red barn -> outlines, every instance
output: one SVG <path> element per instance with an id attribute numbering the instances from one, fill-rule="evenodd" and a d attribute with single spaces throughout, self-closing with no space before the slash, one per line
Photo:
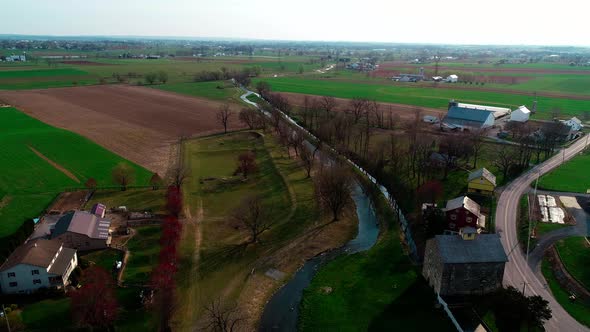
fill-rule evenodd
<path id="1" fill-rule="evenodd" d="M 458 231 L 464 227 L 485 228 L 485 216 L 480 213 L 480 205 L 465 195 L 448 201 L 445 210 L 447 224 L 446 228 L 452 231 Z"/>

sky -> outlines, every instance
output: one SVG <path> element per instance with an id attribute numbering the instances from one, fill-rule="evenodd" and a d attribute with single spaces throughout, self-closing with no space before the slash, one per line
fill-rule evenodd
<path id="1" fill-rule="evenodd" d="M 87 35 L 212 37 L 256 39 L 322 41 L 349 41 L 411 43 L 472 44 L 535 45 L 590 45 L 586 15 L 590 6 L 585 0 L 544 1 L 540 0 L 498 0 L 494 1 L 470 0 L 337 0 L 250 0 L 84 0 L 3 0 L 0 9 L 0 34 L 54 35 L 77 36 Z"/>

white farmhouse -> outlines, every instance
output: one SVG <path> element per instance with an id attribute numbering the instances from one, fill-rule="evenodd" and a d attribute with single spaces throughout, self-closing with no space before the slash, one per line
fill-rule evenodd
<path id="1" fill-rule="evenodd" d="M 76 250 L 63 247 L 62 242 L 42 239 L 38 239 L 25 243 L 17 248 L 0 267 L 0 286 L 4 294 L 26 293 L 30 293 L 42 288 L 62 288 L 68 284 L 68 280 L 71 273 L 77 265 L 77 261 Z"/>
<path id="2" fill-rule="evenodd" d="M 580 120 L 576 117 L 572 117 L 571 119 L 567 120 L 563 120 L 562 123 L 570 128 L 570 131 L 580 131 L 583 127 L 581 120 Z"/>
<path id="3" fill-rule="evenodd" d="M 446 82 L 450 83 L 454 83 L 458 82 L 458 76 L 454 74 L 449 75 L 446 79 Z"/>
<path id="4" fill-rule="evenodd" d="M 531 111 L 523 105 L 511 112 L 510 117 L 510 121 L 523 122 L 525 122 L 529 120 L 530 115 Z"/>

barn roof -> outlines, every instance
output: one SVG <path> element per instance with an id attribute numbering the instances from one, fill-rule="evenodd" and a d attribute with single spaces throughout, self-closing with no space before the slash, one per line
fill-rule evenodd
<path id="1" fill-rule="evenodd" d="M 468 197 L 467 196 L 463 196 L 447 201 L 447 203 L 446 208 L 443 210 L 447 211 L 454 210 L 460 208 L 464 208 L 471 212 L 472 213 L 478 216 L 480 215 L 480 206 L 474 201 Z"/>
<path id="2" fill-rule="evenodd" d="M 491 173 L 490 171 L 485 168 L 482 168 L 477 170 L 470 173 L 468 177 L 468 182 L 472 181 L 474 179 L 478 178 L 483 177 L 490 182 L 495 186 L 496 186 L 496 176 Z"/>
<path id="3" fill-rule="evenodd" d="M 526 106 L 522 105 L 518 107 L 516 111 L 520 111 L 525 114 L 530 114 L 530 111 Z"/>
<path id="4" fill-rule="evenodd" d="M 435 241 L 437 247 L 443 263 L 480 263 L 507 262 L 508 258 L 497 234 L 478 234 L 474 240 L 463 240 L 461 236 L 454 234 L 452 235 L 436 235 L 435 238 L 428 241 Z"/>
<path id="5" fill-rule="evenodd" d="M 98 239 L 107 239 L 110 225 L 110 219 L 101 218 L 91 213 L 84 211 L 76 211 L 74 212 L 69 212 L 62 216 L 56 224 L 52 236 L 52 239 L 66 232 L 71 232 L 86 235 L 91 238 Z"/>
<path id="6" fill-rule="evenodd" d="M 460 120 L 483 124 L 493 112 L 491 111 L 479 109 L 473 109 L 457 106 L 451 106 L 447 114 L 447 119 L 454 120 Z"/>

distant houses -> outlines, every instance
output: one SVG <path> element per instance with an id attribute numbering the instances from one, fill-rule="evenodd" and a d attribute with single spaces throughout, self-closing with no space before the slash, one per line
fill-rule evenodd
<path id="1" fill-rule="evenodd" d="M 18 55 L 14 55 L 14 54 L 12 55 L 4 56 L 0 56 L 0 61 L 11 62 L 26 62 L 26 54 Z"/>
<path id="2" fill-rule="evenodd" d="M 458 81 L 458 76 L 454 74 L 452 74 L 448 76 L 445 80 L 446 82 L 451 83 L 457 83 Z"/>
<path id="3" fill-rule="evenodd" d="M 473 130 L 488 128 L 494 126 L 496 120 L 510 114 L 511 110 L 509 108 L 481 105 L 461 103 L 451 100 L 448 106 L 448 111 L 443 123 L 443 127 L 448 129 Z"/>
<path id="4" fill-rule="evenodd" d="M 474 228 L 466 227 L 459 234 L 445 235 L 438 235 L 427 241 L 422 274 L 438 295 L 458 295 L 485 294 L 501 289 L 506 262 L 508 258 L 497 234 L 477 234 Z"/>
<path id="5" fill-rule="evenodd" d="M 488 195 L 492 195 L 495 189 L 496 185 L 496 176 L 489 171 L 485 167 L 480 169 L 472 172 L 468 175 L 468 192 L 481 194 Z"/>
<path id="6" fill-rule="evenodd" d="M 0 267 L 0 285 L 3 293 L 7 294 L 26 293 L 31 293 L 41 288 L 57 288 L 62 289 L 68 285 L 68 280 L 71 273 L 76 267 L 78 263 L 76 250 L 66 247 L 59 241 L 40 239 L 27 242 L 15 249 L 5 262 Z"/>
<path id="7" fill-rule="evenodd" d="M 457 232 L 463 228 L 470 227 L 477 229 L 485 228 L 485 216 L 481 212 L 480 205 L 468 197 L 466 196 L 461 196 L 448 201 L 445 208 L 443 210 L 446 217 L 446 229 Z"/>

